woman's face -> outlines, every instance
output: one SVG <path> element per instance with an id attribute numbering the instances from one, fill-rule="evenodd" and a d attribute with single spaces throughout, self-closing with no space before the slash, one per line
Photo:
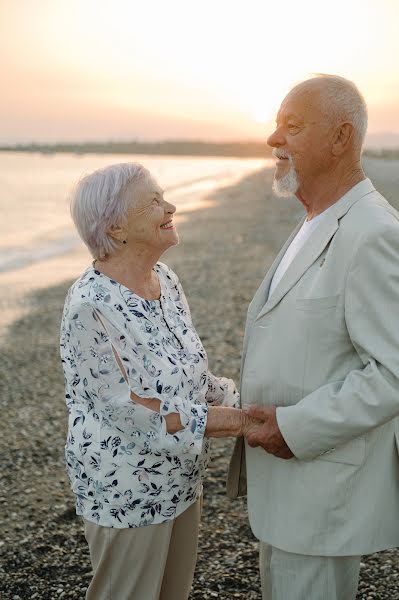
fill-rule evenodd
<path id="1" fill-rule="evenodd" d="M 172 246 L 178 244 L 179 240 L 176 228 L 173 222 L 173 216 L 176 211 L 176 207 L 165 200 L 163 195 L 163 191 L 153 178 L 149 177 L 142 181 L 132 189 L 127 188 L 127 192 L 129 196 L 130 206 L 128 213 L 127 234 L 128 243 L 137 244 L 141 246 L 146 246 L 156 252 L 163 251 Z"/>

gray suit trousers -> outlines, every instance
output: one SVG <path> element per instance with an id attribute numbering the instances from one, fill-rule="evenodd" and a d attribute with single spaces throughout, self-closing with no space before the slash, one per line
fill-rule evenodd
<path id="1" fill-rule="evenodd" d="M 260 570 L 262 586 L 262 600 L 355 600 L 357 591 L 360 566 L 360 556 L 323 557 L 303 555 L 285 552 L 260 541 Z"/>

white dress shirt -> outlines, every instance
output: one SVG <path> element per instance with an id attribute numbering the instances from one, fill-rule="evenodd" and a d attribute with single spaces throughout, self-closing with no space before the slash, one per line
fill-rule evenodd
<path id="1" fill-rule="evenodd" d="M 270 286 L 268 298 L 270 298 L 272 294 L 298 253 L 305 244 L 319 224 L 326 216 L 332 207 L 331 206 L 309 221 L 306 219 L 284 255 L 275 272 Z"/>

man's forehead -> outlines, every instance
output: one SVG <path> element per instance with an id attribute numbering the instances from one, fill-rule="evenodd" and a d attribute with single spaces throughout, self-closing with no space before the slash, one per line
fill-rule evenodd
<path id="1" fill-rule="evenodd" d="M 319 99 L 319 94 L 314 90 L 296 90 L 294 89 L 285 97 L 277 114 L 277 120 L 280 121 L 289 119 L 290 117 L 294 118 L 303 119 L 316 112 L 320 112 Z"/>

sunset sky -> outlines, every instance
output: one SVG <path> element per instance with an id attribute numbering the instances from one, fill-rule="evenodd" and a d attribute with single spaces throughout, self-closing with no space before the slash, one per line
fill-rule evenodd
<path id="1" fill-rule="evenodd" d="M 0 70 L 1 74 L 0 143 L 25 142 L 186 138 L 216 140 L 263 139 L 271 127 L 280 101 L 291 85 L 314 72 L 336 73 L 353 79 L 363 92 L 369 105 L 370 133 L 399 133 L 399 0 L 286 0 L 282 2 L 264 0 L 0 0 Z"/>

